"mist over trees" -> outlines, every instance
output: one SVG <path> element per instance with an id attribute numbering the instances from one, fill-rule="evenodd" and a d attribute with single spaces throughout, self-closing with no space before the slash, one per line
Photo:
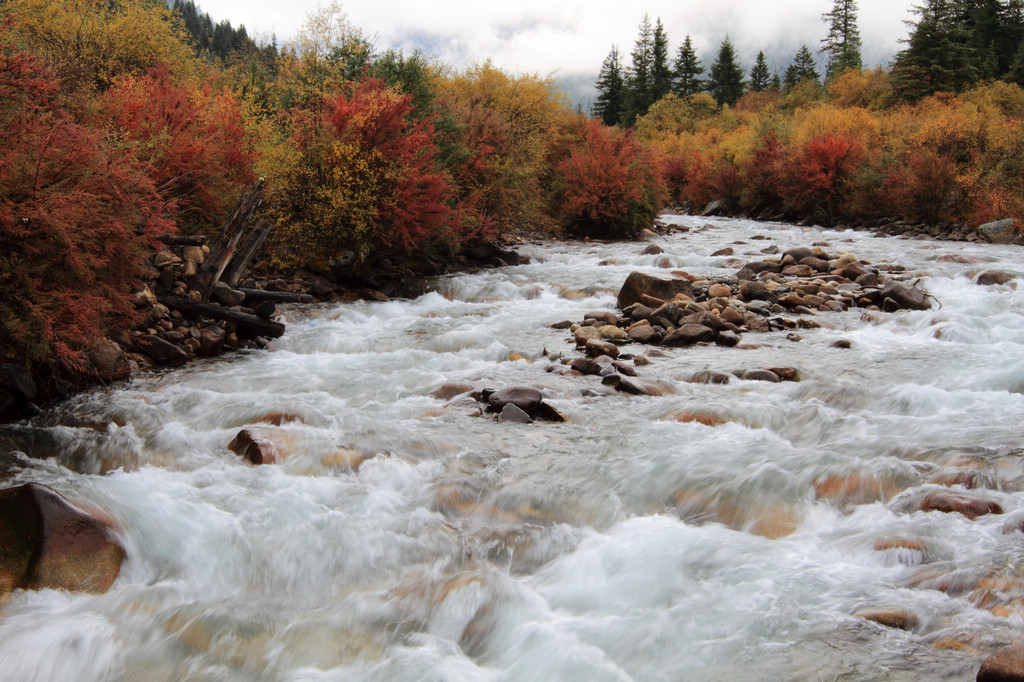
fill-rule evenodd
<path id="1" fill-rule="evenodd" d="M 960 92 L 982 81 L 999 80 L 1024 84 L 1024 0 L 928 0 L 914 7 L 903 49 L 896 55 L 888 72 L 892 101 L 912 102 L 935 92 Z M 821 15 L 824 36 L 819 43 L 820 59 L 804 44 L 787 63 L 770 65 L 762 48 L 753 64 L 740 64 L 736 55 L 740 52 L 726 35 L 714 55 L 705 55 L 702 62 L 689 34 L 678 44 L 671 70 L 671 92 L 682 98 L 702 92 L 711 94 L 720 105 L 733 105 L 746 92 L 777 92 L 786 95 L 798 90 L 792 101 L 804 102 L 809 97 L 820 97 L 826 85 L 846 72 L 863 70 L 862 43 L 856 0 L 832 0 L 831 8 Z M 623 66 L 629 75 L 622 81 L 623 94 L 605 94 L 609 86 L 602 77 L 597 84 L 599 106 L 592 110 L 604 119 L 630 126 L 664 95 L 662 81 L 652 75 L 664 73 L 664 45 L 670 42 L 659 17 L 653 21 L 644 15 L 630 65 Z M 618 98 L 622 97 L 621 109 L 615 110 Z"/>

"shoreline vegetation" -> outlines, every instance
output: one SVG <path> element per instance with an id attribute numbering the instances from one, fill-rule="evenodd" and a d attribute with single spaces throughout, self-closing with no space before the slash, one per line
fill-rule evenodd
<path id="1" fill-rule="evenodd" d="M 669 66 L 667 35 L 646 17 L 628 67 L 614 49 L 602 70 L 593 117 L 574 110 L 550 78 L 505 73 L 488 62 L 459 71 L 416 54 L 378 51 L 335 3 L 317 10 L 289 46 L 258 45 L 227 22 L 215 23 L 191 2 L 167 6 L 151 0 L 8 0 L 0 29 L 0 271 L 0 419 L 19 419 L 90 385 L 126 378 L 137 366 L 179 364 L 224 348 L 259 347 L 273 331 L 274 304 L 292 296 L 324 300 L 412 295 L 432 276 L 462 268 L 515 263 L 514 244 L 533 238 L 637 240 L 665 210 L 930 235 L 935 238 L 1020 242 L 1024 187 L 1018 182 L 1024 157 L 1024 93 L 1019 84 L 1024 15 L 1017 3 L 925 2 L 892 69 L 863 69 L 860 62 L 855 3 L 838 1 L 826 19 L 825 79 L 804 47 L 783 76 L 770 74 L 762 54 L 747 76 L 726 39 L 707 77 L 688 37 Z M 195 284 L 210 250 L 240 196 L 258 181 L 262 189 L 251 216 L 264 232 L 257 249 L 220 290 Z M 937 48 L 955 60 L 929 70 L 921 66 Z"/>

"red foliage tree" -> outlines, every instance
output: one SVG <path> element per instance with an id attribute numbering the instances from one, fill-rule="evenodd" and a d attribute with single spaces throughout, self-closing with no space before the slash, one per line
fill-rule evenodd
<path id="1" fill-rule="evenodd" d="M 388 88 L 380 81 L 371 79 L 351 84 L 349 92 L 335 97 L 324 125 L 300 109 L 289 114 L 289 124 L 293 132 L 290 141 L 299 154 L 298 163 L 288 169 L 275 202 L 279 220 L 289 225 L 285 231 L 298 260 L 313 267 L 329 259 L 352 257 L 364 265 L 396 251 L 407 254 L 426 249 L 453 250 L 477 232 L 479 226 L 464 218 L 448 175 L 437 162 L 432 122 L 413 118 L 411 98 Z"/>
<path id="2" fill-rule="evenodd" d="M 141 76 L 130 75 L 119 78 L 102 96 L 100 106 L 101 122 L 118 132 L 134 149 L 136 157 L 150 165 L 150 173 L 162 196 L 175 202 L 179 211 L 177 217 L 180 225 L 193 227 L 220 223 L 244 188 L 254 181 L 252 167 L 255 157 L 243 120 L 240 104 L 231 93 L 215 91 L 210 85 L 200 88 L 175 84 L 166 68 L 156 68 Z"/>
<path id="3" fill-rule="evenodd" d="M 142 252 L 146 239 L 174 227 L 164 216 L 167 206 L 156 193 L 143 165 L 105 141 L 101 133 L 76 124 L 56 103 L 58 84 L 53 74 L 39 65 L 32 56 L 0 42 L 0 147 L 4 150 L 0 163 L 0 360 L 22 364 L 51 364 L 74 370 L 83 369 L 80 352 L 118 320 L 132 315 L 130 291 L 137 282 L 144 259 Z"/>
<path id="4" fill-rule="evenodd" d="M 664 204 L 666 192 L 660 164 L 651 151 L 641 145 L 631 132 L 607 126 L 595 119 L 576 117 L 569 124 L 570 136 L 567 148 L 555 165 L 554 190 L 552 200 L 553 212 L 562 226 L 572 233 L 587 237 L 619 239 L 635 237 L 642 229 L 650 227 Z"/>
<path id="5" fill-rule="evenodd" d="M 809 216 L 822 219 L 828 224 L 833 223 L 843 205 L 850 182 L 864 156 L 864 148 L 859 142 L 842 135 L 826 135 L 813 139 L 787 163 L 781 192 L 792 212 L 799 216 Z"/>
<path id="6" fill-rule="evenodd" d="M 962 218 L 963 201 L 957 179 L 958 172 L 956 163 L 946 154 L 924 148 L 910 151 L 902 163 L 892 165 L 888 170 L 881 193 L 893 214 L 902 216 L 906 219 L 928 222 Z"/>

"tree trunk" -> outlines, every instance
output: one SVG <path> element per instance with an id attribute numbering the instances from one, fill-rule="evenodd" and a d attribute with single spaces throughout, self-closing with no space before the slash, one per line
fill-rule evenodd
<path id="1" fill-rule="evenodd" d="M 261 177 L 256 184 L 243 194 L 225 223 L 207 258 L 195 277 L 195 288 L 200 292 L 204 302 L 208 299 L 215 285 L 234 255 L 239 241 L 249 220 L 262 201 L 261 194 L 265 179 Z"/>
<path id="2" fill-rule="evenodd" d="M 273 226 L 269 221 L 260 218 L 248 233 L 237 250 L 229 265 L 222 275 L 222 279 L 231 287 L 236 287 L 242 276 L 248 268 L 270 233 Z"/>
<path id="3" fill-rule="evenodd" d="M 216 319 L 237 324 L 240 330 L 244 330 L 250 336 L 260 336 L 272 338 L 282 337 L 286 328 L 284 324 L 239 311 L 221 307 L 215 304 L 195 302 L 188 299 L 176 296 L 162 296 L 157 299 L 169 308 L 176 309 L 182 312 Z"/>

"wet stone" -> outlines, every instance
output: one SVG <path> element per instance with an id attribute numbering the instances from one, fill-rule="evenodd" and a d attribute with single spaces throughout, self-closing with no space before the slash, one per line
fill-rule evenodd
<path id="1" fill-rule="evenodd" d="M 972 520 L 980 516 L 990 514 L 1002 514 L 1003 510 L 998 503 L 981 498 L 948 491 L 938 491 L 927 496 L 920 505 L 921 511 L 938 511 L 948 513 L 957 512 Z"/>

